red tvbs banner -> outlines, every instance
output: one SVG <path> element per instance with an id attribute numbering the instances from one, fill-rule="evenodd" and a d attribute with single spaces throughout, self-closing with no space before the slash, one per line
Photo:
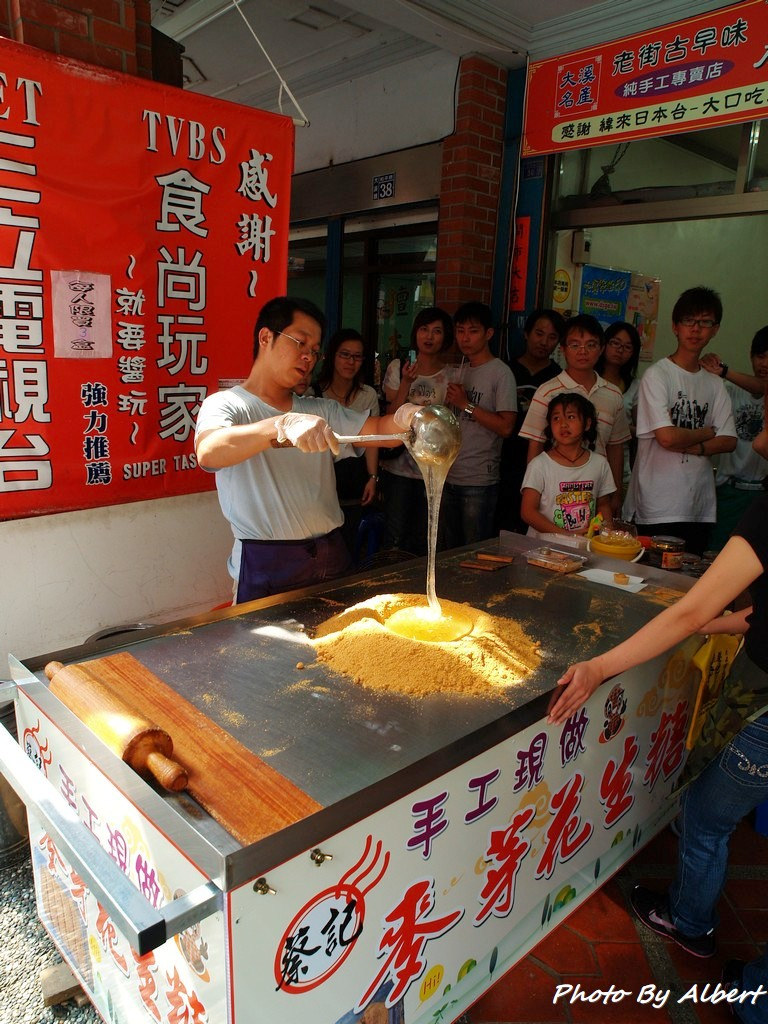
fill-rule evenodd
<path id="1" fill-rule="evenodd" d="M 290 119 L 104 71 L 0 39 L 0 518 L 13 518 L 208 490 L 213 479 L 196 468 L 193 450 L 194 421 L 203 398 L 222 383 L 245 377 L 251 366 L 253 324 L 262 303 L 285 290 L 294 127 Z"/>

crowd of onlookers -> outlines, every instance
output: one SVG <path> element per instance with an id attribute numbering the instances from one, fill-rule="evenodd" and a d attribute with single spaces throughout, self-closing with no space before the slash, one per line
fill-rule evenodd
<path id="1" fill-rule="evenodd" d="M 679 537 L 694 555 L 721 548 L 750 502 L 762 491 L 768 463 L 750 444 L 763 425 L 763 394 L 768 376 L 768 326 L 756 332 L 750 348 L 751 374 L 731 369 L 716 355 L 704 351 L 717 334 L 722 318 L 722 302 L 711 288 L 687 289 L 676 301 L 671 319 L 676 348 L 639 374 L 643 346 L 636 326 L 620 320 L 605 328 L 592 316 L 582 314 L 566 319 L 552 309 L 535 309 L 523 327 L 524 350 L 508 363 L 494 356 L 494 328 L 490 308 L 478 302 L 465 303 L 452 317 L 438 307 L 422 309 L 413 321 L 408 354 L 389 361 L 379 392 L 363 381 L 364 343 L 360 333 L 342 329 L 331 338 L 312 392 L 355 409 L 392 413 L 406 403 L 448 405 L 460 419 L 463 447 L 446 480 L 440 517 L 439 548 L 448 548 L 485 540 L 503 529 L 532 534 L 585 534 L 598 515 L 605 529 L 615 521 L 634 523 L 638 533 Z M 374 548 L 419 555 L 426 552 L 427 502 L 421 472 L 404 447 L 395 450 L 367 448 L 363 459 L 339 459 L 336 464 L 338 491 L 345 512 L 347 540 L 361 562 Z M 360 545 L 360 535 L 374 529 L 374 544 Z"/>

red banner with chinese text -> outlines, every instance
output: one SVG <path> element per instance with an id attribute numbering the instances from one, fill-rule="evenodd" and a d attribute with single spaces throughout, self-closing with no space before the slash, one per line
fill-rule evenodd
<path id="1" fill-rule="evenodd" d="M 516 217 L 515 224 L 515 236 L 510 271 L 509 294 L 509 312 L 523 312 L 526 308 L 526 286 L 530 253 L 531 216 Z"/>
<path id="2" fill-rule="evenodd" d="M 0 519 L 203 491 L 213 487 L 213 477 L 196 468 L 193 446 L 195 416 L 205 395 L 230 381 L 247 377 L 252 362 L 253 326 L 261 304 L 285 290 L 294 127 L 290 119 L 58 58 L 0 39 Z"/>
<path id="3" fill-rule="evenodd" d="M 523 149 L 523 157 L 609 143 L 673 134 L 730 123 L 758 119 L 768 115 L 768 7 L 764 0 L 748 0 L 731 6 L 605 44 L 530 64 L 527 77 Z"/>

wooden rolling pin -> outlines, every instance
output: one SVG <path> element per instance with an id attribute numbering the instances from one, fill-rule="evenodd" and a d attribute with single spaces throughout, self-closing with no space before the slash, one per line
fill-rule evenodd
<path id="1" fill-rule="evenodd" d="M 186 769 L 171 758 L 174 743 L 168 732 L 144 718 L 119 697 L 114 691 L 89 673 L 86 665 L 64 667 L 61 662 L 50 662 L 45 667 L 45 673 L 50 682 L 50 689 L 71 710 L 112 750 L 126 763 L 143 777 L 151 775 L 165 788 L 174 792 L 187 788 L 188 778 Z"/>

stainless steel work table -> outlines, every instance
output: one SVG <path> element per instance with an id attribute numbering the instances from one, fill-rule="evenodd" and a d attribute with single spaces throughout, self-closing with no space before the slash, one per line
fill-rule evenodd
<path id="1" fill-rule="evenodd" d="M 390 1021 L 427 1022 L 449 994 L 441 1019 L 451 1020 L 543 934 L 624 862 L 673 812 L 669 798 L 683 755 L 649 782 L 648 758 L 662 725 L 679 733 L 697 680 L 687 667 L 691 643 L 679 650 L 672 684 L 666 658 L 624 675 L 615 707 L 606 712 L 604 687 L 592 697 L 579 729 L 557 729 L 543 725 L 552 686 L 568 664 L 603 651 L 633 633 L 664 606 L 665 590 L 686 590 L 693 580 L 641 566 L 590 558 L 590 564 L 643 575 L 650 587 L 638 594 L 527 565 L 524 554 L 534 543 L 510 533 L 476 548 L 514 553 L 514 563 L 487 574 L 461 568 L 467 550 L 438 557 L 437 595 L 516 621 L 540 643 L 541 665 L 527 680 L 487 698 L 443 695 L 408 697 L 365 689 L 313 660 L 305 634 L 331 615 L 380 593 L 424 593 L 426 571 L 422 560 L 131 635 L 129 644 L 77 648 L 14 665 L 20 741 L 36 728 L 52 752 L 50 788 L 67 789 L 53 772 L 57 759 L 78 793 L 89 791 L 89 812 L 106 823 L 113 801 L 125 801 L 123 815 L 141 835 L 160 884 L 148 916 L 124 905 L 148 890 L 132 864 L 120 863 L 121 892 L 110 875 L 90 878 L 94 907 L 83 906 L 84 947 L 73 954 L 44 907 L 41 915 L 103 1014 L 106 998 L 127 1021 L 141 993 L 141 979 L 112 966 L 108 948 L 97 967 L 93 947 L 103 946 L 104 907 L 118 924 L 117 934 L 189 979 L 211 1022 L 292 1019 L 358 1020 L 364 1011 L 361 985 L 387 957 L 379 923 L 416 876 L 430 876 L 433 915 L 455 894 L 463 918 L 422 948 L 424 971 L 403 979 L 393 966 L 367 1002 L 383 997 Z M 101 745 L 44 687 L 42 665 L 53 658 L 69 663 L 125 650 L 322 807 L 320 811 L 245 847 L 186 797 L 158 793 Z M 496 905 L 471 927 L 468 922 L 485 896 L 451 891 L 480 864 L 495 864 L 489 832 L 528 818 L 524 794 L 545 804 L 524 827 L 547 837 L 556 785 L 578 777 L 590 834 L 577 852 L 556 848 L 554 831 L 542 850 L 529 843 L 530 885 L 504 916 Z M 300 954 L 298 935 L 314 934 L 317 893 L 335 880 L 339 894 L 350 871 L 365 862 L 368 840 L 388 848 L 374 859 L 385 875 L 372 894 L 343 905 L 369 903 L 365 918 L 349 924 L 343 953 L 325 953 L 322 968 Z M 69 866 L 70 839 L 88 831 L 76 823 L 63 835 L 33 816 L 32 842 L 38 877 L 65 875 L 47 841 Z M 631 840 L 610 821 L 602 790 L 620 769 L 634 780 Z M 90 830 L 114 862 L 114 824 Z M 657 706 L 642 705 L 642 689 L 663 681 Z M 270 953 L 257 970 L 246 950 L 255 943 Z M 78 862 L 78 878 L 97 859 L 91 843 Z M 606 714 L 628 724 L 621 738 L 605 728 Z M 459 791 L 479 805 L 458 816 Z M 330 897 L 323 911 L 335 920 L 344 908 Z M 631 733 L 635 747 L 607 761 Z M 249 1015 L 255 997 L 264 1003 L 264 1018 Z M 206 949 L 205 982 L 200 981 L 199 948 Z M 596 771 L 602 772 L 601 792 L 590 793 Z"/>

